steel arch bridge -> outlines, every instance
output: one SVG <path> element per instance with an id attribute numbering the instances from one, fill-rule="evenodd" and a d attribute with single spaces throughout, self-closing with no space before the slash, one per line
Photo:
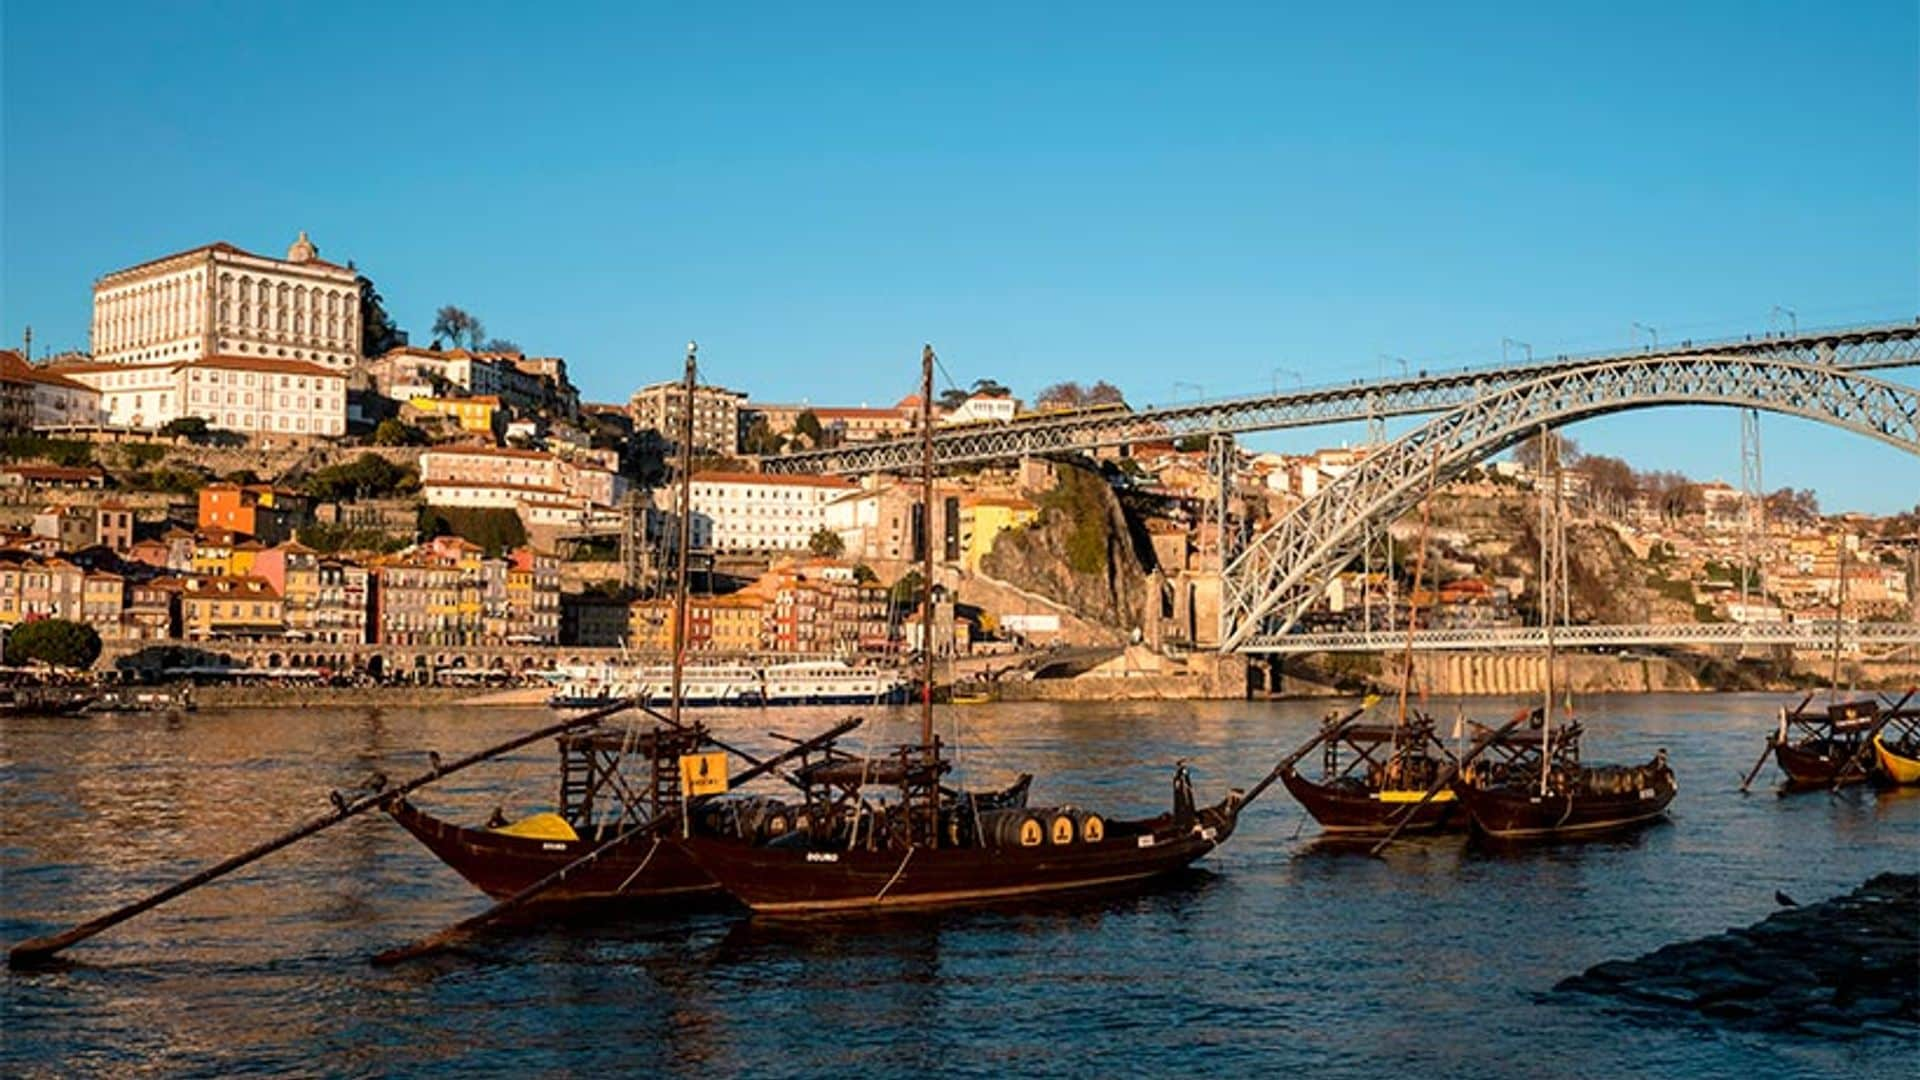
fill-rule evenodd
<path id="1" fill-rule="evenodd" d="M 1393 379 L 1371 380 L 1132 411 L 1121 407 L 1029 416 L 1000 424 L 978 424 L 936 431 L 933 442 L 936 466 L 979 463 L 1031 455 L 1069 453 L 1150 440 L 1196 435 L 1229 434 L 1438 413 L 1456 408 L 1513 383 L 1611 361 L 1703 358 L 1788 360 L 1857 372 L 1920 364 L 1920 321 L 1694 343 L 1620 353 L 1555 358 L 1532 363 L 1429 372 Z M 781 474 L 903 472 L 920 469 L 922 449 L 918 436 L 766 457 L 761 462 L 762 471 Z"/>
<path id="2" fill-rule="evenodd" d="M 1290 632 L 1339 572 L 1359 554 L 1368 526 L 1389 524 L 1417 504 L 1433 483 L 1443 483 L 1543 427 L 1554 428 L 1614 412 L 1664 405 L 1713 405 L 1757 409 L 1832 424 L 1920 456 L 1920 390 L 1832 367 L 1758 355 L 1706 353 L 1617 359 L 1550 373 L 1496 389 L 1437 418 L 1385 447 L 1257 536 L 1226 568 L 1222 580 L 1221 651 L 1236 651 Z"/>

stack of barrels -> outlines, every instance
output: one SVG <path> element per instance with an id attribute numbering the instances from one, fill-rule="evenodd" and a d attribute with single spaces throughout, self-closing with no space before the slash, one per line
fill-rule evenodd
<path id="1" fill-rule="evenodd" d="M 1105 839 L 1105 821 L 1099 814 L 1072 806 L 1052 808 L 1027 808 L 986 811 L 979 816 L 983 843 L 990 847 L 1016 847 L 1033 848 L 1045 845 L 1064 846 L 1079 843 L 1098 843 Z"/>

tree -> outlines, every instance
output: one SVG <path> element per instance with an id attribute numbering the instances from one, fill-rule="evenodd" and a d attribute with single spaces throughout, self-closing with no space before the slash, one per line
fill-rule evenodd
<path id="1" fill-rule="evenodd" d="M 431 331 L 435 339 L 444 340 L 457 347 L 463 343 L 468 347 L 477 349 L 481 341 L 485 339 L 485 330 L 479 319 L 455 305 L 444 305 L 438 311 Z"/>
<path id="2" fill-rule="evenodd" d="M 1815 521 L 1821 515 L 1817 493 L 1810 489 L 1781 488 L 1765 497 L 1764 504 L 1768 516 L 1780 520 L 1805 524 Z"/>
<path id="3" fill-rule="evenodd" d="M 951 387 L 939 394 L 938 403 L 941 407 L 949 410 L 956 409 L 970 397 L 968 392 L 956 387 Z"/>
<path id="4" fill-rule="evenodd" d="M 508 339 L 500 338 L 490 338 L 481 347 L 481 351 L 493 353 L 507 353 L 519 355 L 523 355 L 523 351 L 518 344 Z"/>
<path id="5" fill-rule="evenodd" d="M 858 563 L 853 569 L 853 576 L 856 583 L 865 584 L 878 581 L 878 576 L 871 566 L 864 563 Z"/>
<path id="6" fill-rule="evenodd" d="M 1037 394 L 1035 404 L 1037 408 L 1072 409 L 1079 408 L 1086 403 L 1088 391 L 1075 381 L 1064 381 L 1044 387 Z"/>
<path id="7" fill-rule="evenodd" d="M 363 274 L 357 278 L 361 288 L 360 312 L 361 328 L 361 352 L 363 356 L 376 357 L 400 345 L 404 336 L 384 308 L 384 302 L 371 279 Z"/>
<path id="8" fill-rule="evenodd" d="M 844 554 L 845 548 L 844 540 L 838 533 L 823 527 L 812 533 L 808 543 L 809 550 L 815 555 L 827 558 L 837 558 Z"/>
<path id="9" fill-rule="evenodd" d="M 973 393 L 982 393 L 998 395 L 1008 393 L 1006 387 L 993 378 L 988 377 L 974 380 L 971 387 Z"/>
<path id="10" fill-rule="evenodd" d="M 824 431 L 820 420 L 812 410 L 804 410 L 796 417 L 793 430 L 798 434 L 806 437 L 812 447 L 819 448 L 825 443 Z"/>
<path id="11" fill-rule="evenodd" d="M 892 607 L 896 610 L 916 608 L 921 605 L 925 580 L 918 570 L 911 570 L 896 581 L 890 590 L 889 597 Z"/>
<path id="12" fill-rule="evenodd" d="M 1532 472 L 1538 473 L 1544 470 L 1544 445 L 1540 433 L 1536 432 L 1514 448 L 1513 455 L 1514 461 Z M 1559 465 L 1570 470 L 1580 457 L 1576 441 L 1555 432 L 1547 432 L 1547 438 L 1556 451 Z"/>
<path id="13" fill-rule="evenodd" d="M 79 669 L 90 667 L 101 653 L 102 645 L 99 634 L 89 625 L 62 619 L 46 619 L 19 625 L 6 640 L 6 651 L 9 662 L 38 661 L 54 666 Z"/>
<path id="14" fill-rule="evenodd" d="M 1623 514 L 1639 492 L 1638 478 L 1629 464 L 1622 459 L 1601 455 L 1589 455 L 1580 459 L 1572 470 L 1587 477 L 1590 496 L 1595 506 L 1616 517 Z"/>
<path id="15" fill-rule="evenodd" d="M 305 486 L 307 492 L 321 501 L 337 501 L 383 497 L 407 492 L 417 487 L 417 477 L 413 470 L 396 464 L 377 454 L 366 452 L 351 462 L 321 468 L 308 477 Z"/>
<path id="16" fill-rule="evenodd" d="M 231 471 L 223 478 L 226 482 L 246 486 L 263 484 L 263 480 L 255 470 L 245 468 Z"/>
<path id="17" fill-rule="evenodd" d="M 378 424 L 373 434 L 373 443 L 382 446 L 409 446 L 424 445 L 427 440 L 424 432 L 395 418 L 387 418 Z"/>
<path id="18" fill-rule="evenodd" d="M 1071 380 L 1052 384 L 1039 391 L 1035 403 L 1037 408 L 1066 409 L 1076 409 L 1103 405 L 1124 404 L 1124 394 L 1118 387 L 1102 379 L 1087 387 Z"/>
<path id="19" fill-rule="evenodd" d="M 527 540 L 525 529 L 516 511 L 497 507 L 427 507 L 421 509 L 417 521 L 420 534 L 428 538 L 445 535 L 454 535 L 482 547 L 490 558 L 525 544 Z"/>
<path id="20" fill-rule="evenodd" d="M 205 436 L 208 431 L 207 420 L 198 416 L 181 416 L 169 421 L 160 428 L 160 434 L 172 437 L 184 437 L 192 441 Z"/>
<path id="21" fill-rule="evenodd" d="M 785 439 L 774 431 L 764 416 L 754 416 L 743 438 L 743 449 L 746 453 L 758 455 L 778 454 L 784 447 Z"/>

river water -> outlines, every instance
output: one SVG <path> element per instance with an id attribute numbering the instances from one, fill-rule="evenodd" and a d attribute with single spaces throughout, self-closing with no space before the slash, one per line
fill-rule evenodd
<path id="1" fill-rule="evenodd" d="M 1401 844 L 1381 860 L 1328 850 L 1279 786 L 1247 812 L 1233 840 L 1185 878 L 1137 895 L 822 924 L 769 924 L 728 914 L 513 931 L 399 970 L 373 970 L 367 956 L 484 907 L 483 899 L 380 814 L 365 815 L 75 948 L 64 970 L 0 974 L 0 1074 L 552 1075 L 573 1073 L 743 1075 L 876 1074 L 1241 1075 L 1311 1069 L 1319 1076 L 1907 1076 L 1920 1040 L 1826 1041 L 1647 1020 L 1549 989 L 1589 965 L 1764 918 L 1777 888 L 1801 900 L 1825 899 L 1882 870 L 1920 871 L 1920 795 L 1736 793 L 1780 702 L 1764 695 L 1604 697 L 1581 703 L 1590 761 L 1639 762 L 1668 747 L 1682 784 L 1669 821 L 1625 840 L 1493 854 L 1445 837 Z M 0 719 L 0 937 L 12 942 L 116 905 L 325 808 L 324 792 L 357 784 L 377 767 L 398 778 L 420 770 L 430 747 L 450 758 L 546 720 L 539 709 L 211 710 L 183 718 Z M 959 724 L 963 774 L 983 786 L 1035 771 L 1035 804 L 1074 802 L 1121 814 L 1165 809 L 1175 760 L 1189 759 L 1202 802 L 1253 781 L 1313 729 L 1323 705 L 1232 702 L 981 706 L 942 712 L 942 729 Z M 466 819 L 545 806 L 553 787 L 550 743 L 423 791 L 422 805 Z M 766 748 L 768 727 L 802 733 L 839 717 L 834 709 L 710 715 L 718 731 Z M 880 746 L 911 734 L 911 711 L 889 710 L 856 734 Z M 1513 703 L 1479 700 L 1467 708 L 1496 721 Z"/>

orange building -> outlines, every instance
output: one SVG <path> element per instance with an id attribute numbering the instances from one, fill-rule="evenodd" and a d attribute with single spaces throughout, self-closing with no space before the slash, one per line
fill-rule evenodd
<path id="1" fill-rule="evenodd" d="M 305 522 L 305 501 L 303 497 L 262 484 L 215 483 L 202 488 L 199 493 L 197 523 L 201 530 L 216 528 L 247 534 L 267 545 L 280 543 L 291 538 L 296 528 Z"/>

